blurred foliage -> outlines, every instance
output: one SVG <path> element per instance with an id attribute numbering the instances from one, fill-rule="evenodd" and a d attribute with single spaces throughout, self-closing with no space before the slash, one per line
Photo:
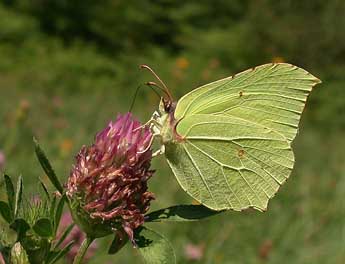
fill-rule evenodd
<path id="1" fill-rule="evenodd" d="M 297 165 L 291 179 L 273 201 L 267 213 L 228 213 L 200 223 L 177 225 L 164 225 L 161 229 L 177 248 L 178 263 L 193 263 L 184 256 L 184 244 L 195 243 L 205 250 L 201 263 L 345 263 L 344 228 L 345 211 L 343 197 L 345 186 L 345 140 L 345 89 L 345 2 L 341 0 L 288 0 L 284 1 L 262 0 L 196 0 L 184 1 L 162 0 L 151 1 L 115 0 L 94 1 L 90 0 L 2 0 L 0 6 L 0 148 L 7 156 L 6 172 L 15 176 L 22 174 L 28 190 L 35 190 L 38 176 L 42 175 L 33 153 L 32 134 L 36 135 L 46 150 L 61 180 L 67 177 L 74 155 L 82 145 L 91 142 L 93 135 L 119 112 L 128 111 L 136 87 L 146 81 L 152 80 L 152 75 L 138 71 L 138 64 L 147 63 L 155 69 L 177 98 L 199 85 L 227 76 L 250 67 L 269 62 L 289 62 L 305 68 L 323 81 L 312 93 L 302 120 L 301 131 L 295 143 Z M 150 187 L 158 195 L 153 205 L 154 209 L 182 202 L 192 203 L 180 189 L 161 157 L 154 165 L 158 169 Z M 158 98 L 146 88 L 141 88 L 133 111 L 142 121 L 147 120 L 158 105 Z M 139 263 L 139 258 L 128 247 L 115 258 L 120 263 Z M 105 257 L 106 248 L 99 251 L 103 263 L 112 258 Z"/>
<path id="2" fill-rule="evenodd" d="M 33 23 L 49 36 L 56 36 L 69 44 L 79 40 L 95 43 L 99 50 L 106 53 L 118 55 L 124 52 L 137 52 L 144 48 L 148 54 L 150 46 L 159 46 L 173 53 L 195 48 L 198 43 L 198 51 L 206 47 L 214 47 L 215 43 L 221 47 L 212 55 L 228 55 L 219 57 L 229 65 L 229 57 L 243 57 L 241 54 L 246 54 L 254 61 L 271 59 L 271 55 L 283 56 L 295 63 L 322 67 L 329 64 L 343 64 L 343 58 L 345 51 L 345 35 L 339 33 L 343 30 L 345 5 L 344 1 L 336 0 L 326 2 L 321 0 L 307 1 L 300 1 L 292 0 L 277 2 L 272 0 L 246 1 L 236 0 L 232 1 L 218 0 L 211 2 L 204 0 L 181 1 L 165 0 L 150 1 L 106 0 L 101 2 L 89 0 L 5 0 L 6 5 L 13 13 L 7 17 L 8 21 L 1 26 L 6 27 L 10 34 L 17 34 L 16 43 L 27 34 L 34 33 Z M 28 22 L 28 28 L 21 32 L 21 25 L 26 27 Z M 21 20 L 13 17 L 21 13 Z"/>

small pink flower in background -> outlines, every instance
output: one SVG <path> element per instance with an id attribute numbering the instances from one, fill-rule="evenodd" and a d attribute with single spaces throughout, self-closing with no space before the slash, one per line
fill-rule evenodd
<path id="1" fill-rule="evenodd" d="M 61 248 L 65 247 L 66 245 L 72 241 L 76 241 L 75 242 L 73 246 L 66 256 L 66 259 L 68 263 L 72 263 L 81 245 L 85 238 L 85 234 L 80 230 L 78 226 L 75 225 L 72 230 L 66 238 L 61 245 Z M 73 223 L 73 220 L 70 213 L 66 211 L 62 216 L 60 224 L 58 229 L 57 236 L 57 240 L 60 237 L 68 226 Z M 84 262 L 90 259 L 94 254 L 97 248 L 97 246 L 96 242 L 93 242 L 89 248 L 84 258 Z"/>
<path id="2" fill-rule="evenodd" d="M 202 259 L 204 254 L 204 245 L 197 245 L 189 243 L 185 246 L 184 251 L 184 252 L 186 259 L 196 261 L 198 261 Z"/>
<path id="3" fill-rule="evenodd" d="M 5 264 L 5 262 L 1 253 L 0 254 L 0 264 Z"/>
<path id="4" fill-rule="evenodd" d="M 133 119 L 131 112 L 124 115 L 119 115 L 115 122 L 110 122 L 108 126 L 96 135 L 94 144 L 88 147 L 84 146 L 80 151 L 76 158 L 76 163 L 72 170 L 66 186 L 68 199 L 78 202 L 83 210 L 93 219 L 114 224 L 116 230 L 123 229 L 131 240 L 134 244 L 133 231 L 144 223 L 144 214 L 149 210 L 150 202 L 154 198 L 153 194 L 147 191 L 147 181 L 153 175 L 154 171 L 150 169 L 152 154 L 150 147 L 152 139 L 152 133 L 148 127 L 142 127 L 141 123 Z"/>
<path id="5" fill-rule="evenodd" d="M 4 169 L 6 160 L 5 155 L 0 149 L 0 171 L 2 171 Z"/>

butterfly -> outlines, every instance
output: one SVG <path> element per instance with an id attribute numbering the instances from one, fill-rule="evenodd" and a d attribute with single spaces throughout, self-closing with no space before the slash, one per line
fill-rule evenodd
<path id="1" fill-rule="evenodd" d="M 198 202 L 213 210 L 224 210 L 229 209 L 240 211 L 251 207 L 264 212 L 267 208 L 268 202 L 277 192 L 280 186 L 289 178 L 295 162 L 293 150 L 291 145 L 298 131 L 299 122 L 308 97 L 313 87 L 321 81 L 310 73 L 296 66 L 285 63 L 274 63 L 258 66 L 229 77 L 210 83 L 195 89 L 185 95 L 176 102 L 173 101 L 169 91 L 163 83 L 166 96 L 162 97 L 159 108 L 152 116 L 151 125 L 156 137 L 160 138 L 161 148 L 159 153 L 164 153 L 167 161 L 178 182 L 185 191 Z"/>

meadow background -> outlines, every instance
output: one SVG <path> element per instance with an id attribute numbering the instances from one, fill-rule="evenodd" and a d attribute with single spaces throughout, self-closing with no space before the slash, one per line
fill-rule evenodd
<path id="1" fill-rule="evenodd" d="M 300 131 L 294 143 L 297 162 L 292 176 L 270 203 L 268 212 L 228 212 L 197 223 L 150 224 L 152 228 L 160 230 L 172 243 L 176 251 L 178 263 L 345 263 L 345 10 L 345 2 L 341 0 L 287 0 L 283 1 L 263 0 L 195 0 L 185 1 L 163 0 L 152 1 L 116 0 L 1 0 L 0 5 L 0 148 L 6 155 L 5 171 L 14 177 L 23 174 L 27 196 L 36 190 L 38 176 L 47 181 L 33 154 L 32 135 L 37 137 L 50 158 L 60 179 L 66 181 L 75 155 L 82 145 L 91 143 L 94 135 L 119 113 L 128 111 L 137 86 L 152 79 L 151 75 L 138 69 L 138 65 L 145 63 L 154 68 L 171 90 L 176 99 L 199 85 L 225 77 L 254 66 L 270 62 L 289 62 L 305 68 L 323 81 L 311 94 L 301 121 Z M 180 188 L 162 157 L 152 164 L 158 170 L 150 182 L 150 188 L 158 197 L 152 204 L 152 209 L 193 202 Z M 90 263 L 142 263 L 138 254 L 128 245 L 116 256 L 106 256 L 109 239 L 100 240 L 100 248 Z M 142 88 L 132 111 L 145 122 L 157 108 L 159 100 L 149 88 Z M 202 254 L 200 260 L 190 260 L 185 253 L 187 245 L 195 245 Z"/>

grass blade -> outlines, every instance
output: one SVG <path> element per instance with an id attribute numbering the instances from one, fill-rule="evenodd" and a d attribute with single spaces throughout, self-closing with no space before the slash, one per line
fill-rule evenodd
<path id="1" fill-rule="evenodd" d="M 60 246 L 70 233 L 75 225 L 74 223 L 73 223 L 69 225 L 62 234 L 58 241 L 56 243 L 54 247 L 54 250 L 58 250 L 58 249 Z"/>
<path id="2" fill-rule="evenodd" d="M 40 184 L 41 188 L 43 191 L 48 201 L 50 201 L 50 196 L 47 188 L 41 179 L 40 180 Z"/>
<path id="3" fill-rule="evenodd" d="M 66 198 L 66 197 L 67 196 L 63 195 L 60 200 L 58 204 L 55 212 L 54 221 L 54 232 L 55 234 L 58 228 L 63 211 L 64 206 Z"/>
<path id="4" fill-rule="evenodd" d="M 15 192 L 13 183 L 10 177 L 11 176 L 9 176 L 5 174 L 4 177 L 6 189 L 7 193 L 8 201 L 9 206 L 13 215 L 14 215 L 15 199 Z"/>
<path id="5" fill-rule="evenodd" d="M 37 140 L 35 139 L 34 138 L 35 149 L 36 155 L 43 169 L 47 175 L 51 182 L 58 191 L 62 194 L 63 192 L 63 188 L 52 167 L 49 161 L 44 152 L 41 148 Z"/>
<path id="6" fill-rule="evenodd" d="M 74 241 L 72 241 L 67 245 L 60 251 L 49 261 L 48 260 L 47 264 L 52 264 L 56 262 L 66 255 L 70 250 L 74 243 Z"/>
<path id="7" fill-rule="evenodd" d="M 15 199 L 14 216 L 17 217 L 20 206 L 21 208 L 22 201 L 23 185 L 23 183 L 22 176 L 19 176 L 19 178 L 17 182 L 17 185 Z"/>

